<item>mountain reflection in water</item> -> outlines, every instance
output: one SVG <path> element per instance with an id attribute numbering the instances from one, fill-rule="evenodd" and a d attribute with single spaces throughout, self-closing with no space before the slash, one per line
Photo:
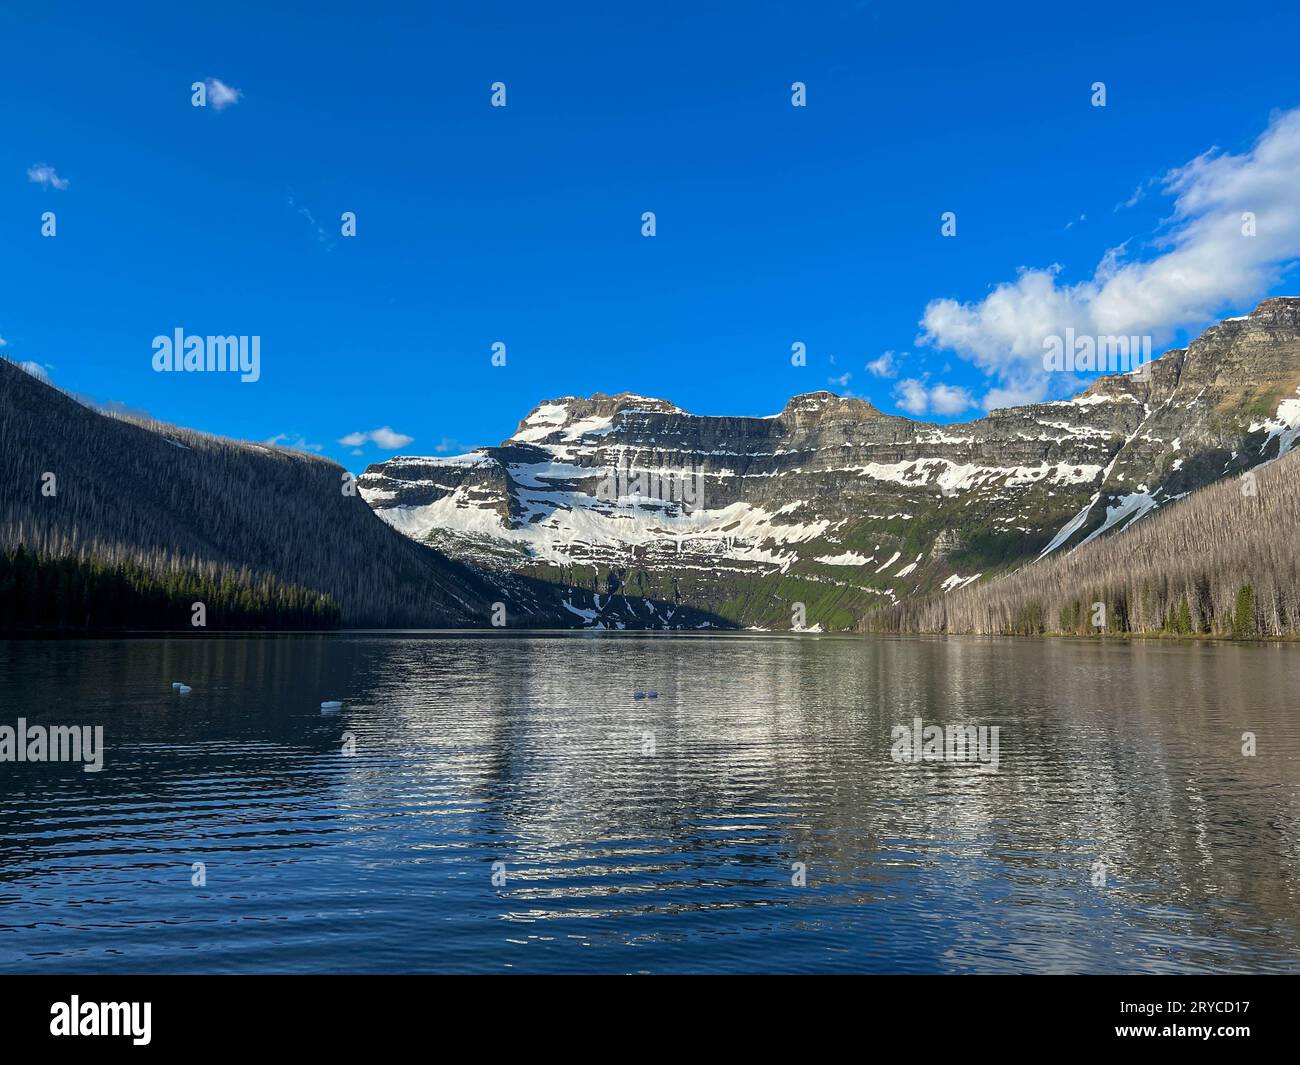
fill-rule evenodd
<path id="1" fill-rule="evenodd" d="M 0 724 L 103 724 L 105 769 L 85 774 L 77 764 L 0 762 L 0 970 L 24 972 L 797 971 L 1044 972 L 1300 970 L 1300 646 L 1008 640 L 557 634 L 350 633 L 307 636 L 0 642 Z M 999 727 L 999 771 L 971 763 L 900 764 L 890 757 L 892 727 L 927 724 Z M 1256 734 L 1257 755 L 1242 756 L 1243 732 Z M 321 713 L 324 699 L 344 701 L 338 713 Z"/>

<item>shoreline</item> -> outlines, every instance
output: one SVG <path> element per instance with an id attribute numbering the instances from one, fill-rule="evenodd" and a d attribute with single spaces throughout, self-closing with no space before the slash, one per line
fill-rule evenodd
<path id="1" fill-rule="evenodd" d="M 441 628 L 358 627 L 330 629 L 267 629 L 199 631 L 173 630 L 96 630 L 90 631 L 0 630 L 0 640 L 41 642 L 68 640 L 159 639 L 181 640 L 303 636 L 388 636 L 392 637 L 453 636 L 504 638 L 521 636 L 538 637 L 582 636 L 589 638 L 662 638 L 829 639 L 861 641 L 875 637 L 907 639 L 1055 640 L 1102 643 L 1115 642 L 1157 641 L 1162 643 L 1273 644 L 1300 643 L 1300 634 L 1242 637 L 1208 634 L 1129 633 L 1080 635 L 1054 632 L 1028 635 L 1015 633 L 844 631 L 824 632 L 736 629 L 689 630 L 663 629 L 515 628 L 468 627 Z"/>

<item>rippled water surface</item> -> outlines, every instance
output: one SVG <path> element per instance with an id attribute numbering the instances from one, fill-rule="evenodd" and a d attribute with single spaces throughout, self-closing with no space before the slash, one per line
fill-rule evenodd
<path id="1" fill-rule="evenodd" d="M 0 970 L 33 972 L 788 971 L 1300 971 L 1300 647 L 987 640 L 552 635 L 343 634 L 339 635 L 0 643 L 0 724 L 103 724 L 107 749 L 102 773 L 83 773 L 77 764 L 0 764 Z M 998 772 L 960 764 L 901 765 L 890 758 L 891 728 L 917 719 L 1000 727 Z M 1258 754 L 1242 756 L 1243 732 L 1255 733 Z M 344 700 L 341 712 L 321 713 L 322 699 Z M 192 884 L 194 862 L 205 864 L 206 885 Z M 806 887 L 792 884 L 796 862 L 806 869 Z"/>

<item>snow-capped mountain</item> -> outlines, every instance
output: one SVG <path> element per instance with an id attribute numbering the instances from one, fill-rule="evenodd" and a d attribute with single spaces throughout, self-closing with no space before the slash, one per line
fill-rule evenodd
<path id="1" fill-rule="evenodd" d="M 1300 435 L 1300 298 L 1267 299 L 1250 315 L 1217 323 L 1186 348 L 1170 351 L 1138 373 L 1100 378 L 1073 399 L 992 411 L 980 420 L 941 426 L 885 414 L 863 400 L 818 392 L 793 397 L 780 413 L 764 417 L 719 417 L 688 413 L 669 402 L 630 394 L 563 397 L 540 404 L 502 444 L 454 457 L 399 457 L 371 466 L 360 479 L 361 494 L 382 518 L 407 535 L 485 569 L 510 571 L 633 602 L 648 598 L 706 611 L 740 625 L 848 627 L 873 607 L 922 593 L 942 592 L 1115 531 L 1206 483 L 1247 470 L 1290 449 Z"/>

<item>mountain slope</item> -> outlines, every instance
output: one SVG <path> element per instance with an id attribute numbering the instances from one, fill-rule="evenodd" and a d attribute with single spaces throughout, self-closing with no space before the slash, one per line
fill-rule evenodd
<path id="1" fill-rule="evenodd" d="M 1132 378 L 1102 378 L 1080 398 L 1101 403 L 1132 395 L 1142 403 L 1143 416 L 1108 467 L 1089 503 L 1049 544 L 1050 550 L 1087 543 L 1103 532 L 1125 527 L 1147 512 L 1198 487 L 1287 453 L 1300 435 L 1300 298 L 1277 298 L 1264 301 L 1251 315 L 1226 320 L 1208 329 L 1186 349 L 1172 350 L 1151 364 L 1150 388 L 1139 389 Z"/>
<path id="2" fill-rule="evenodd" d="M 165 425 L 124 419 L 94 411 L 7 362 L 0 362 L 0 546 L 23 546 L 49 555 L 137 561 L 152 571 L 221 569 L 280 580 L 332 595 L 349 625 L 487 625 L 492 602 L 502 597 L 500 590 L 469 569 L 399 535 L 377 519 L 360 498 L 342 492 L 344 470 L 330 461 L 290 450 L 226 440 Z M 54 495 L 43 494 L 46 473 L 54 474 Z"/>
<path id="3" fill-rule="evenodd" d="M 1098 633 L 1254 636 L 1300 636 L 1300 538 L 1295 534 L 1300 517 L 1300 453 L 1294 452 L 1242 475 L 1208 485 L 1124 531 L 987 582 L 919 602 L 902 604 L 866 617 L 863 627 L 870 631 L 981 634 Z"/>
<path id="4" fill-rule="evenodd" d="M 974 421 L 943 426 L 887 415 L 861 400 L 820 392 L 796 397 L 770 417 L 713 417 L 690 414 L 665 401 L 630 395 L 556 398 L 538 406 L 503 444 L 455 457 L 400 457 L 371 466 L 359 481 L 364 498 L 386 521 L 411 537 L 481 567 L 596 589 L 615 588 L 684 603 L 748 626 L 788 628 L 800 621 L 845 629 L 879 607 L 952 589 L 1117 530 L 1203 484 L 1245 470 L 1292 447 L 1300 427 L 1300 298 L 1267 299 L 1249 316 L 1219 323 L 1186 348 L 1167 352 L 1143 374 L 1103 377 L 1073 399 L 1000 410 Z"/>

